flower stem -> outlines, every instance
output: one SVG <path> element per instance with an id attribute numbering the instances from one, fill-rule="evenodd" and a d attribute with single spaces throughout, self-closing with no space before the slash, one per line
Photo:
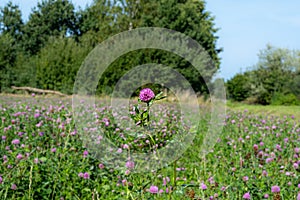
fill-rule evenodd
<path id="1" fill-rule="evenodd" d="M 175 160 L 174 164 L 174 168 L 173 171 L 174 169 L 173 174 L 173 183 L 175 189 L 176 186 L 176 175 L 177 177 L 176 172 L 176 166 L 177 160 Z"/>
<path id="2" fill-rule="evenodd" d="M 149 127 L 150 123 L 150 106 L 148 101 L 147 106 L 147 124 Z"/>

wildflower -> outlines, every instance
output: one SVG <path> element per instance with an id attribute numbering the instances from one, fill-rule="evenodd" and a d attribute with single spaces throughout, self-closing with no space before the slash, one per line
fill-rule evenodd
<path id="1" fill-rule="evenodd" d="M 122 149 L 120 148 L 118 148 L 117 153 L 122 153 Z"/>
<path id="2" fill-rule="evenodd" d="M 13 141 L 12 139 L 12 144 L 19 144 L 20 143 L 19 139 L 14 139 Z"/>
<path id="3" fill-rule="evenodd" d="M 243 195 L 243 199 L 251 199 L 250 193 L 248 192 Z"/>
<path id="4" fill-rule="evenodd" d="M 22 154 L 18 154 L 16 158 L 20 160 L 21 158 L 22 160 L 23 156 Z"/>
<path id="5" fill-rule="evenodd" d="M 245 182 L 249 180 L 248 176 L 244 176 L 243 179 L 244 183 Z"/>
<path id="6" fill-rule="evenodd" d="M 280 187 L 278 186 L 272 186 L 271 188 L 271 192 L 274 193 L 279 193 L 280 191 Z"/>
<path id="7" fill-rule="evenodd" d="M 266 161 L 266 163 L 269 163 L 273 161 L 273 158 L 267 158 Z"/>
<path id="8" fill-rule="evenodd" d="M 263 146 L 264 144 L 264 142 L 260 142 L 260 146 Z"/>
<path id="9" fill-rule="evenodd" d="M 17 188 L 16 184 L 12 184 L 11 188 L 12 190 L 16 190 Z"/>
<path id="10" fill-rule="evenodd" d="M 85 179 L 89 179 L 90 177 L 89 173 L 87 172 L 86 171 L 83 175 L 84 180 Z"/>
<path id="11" fill-rule="evenodd" d="M 266 170 L 263 170 L 262 174 L 263 176 L 267 176 L 268 174 Z"/>
<path id="12" fill-rule="evenodd" d="M 130 170 L 126 170 L 125 173 L 125 175 L 129 175 L 130 174 Z"/>
<path id="13" fill-rule="evenodd" d="M 203 183 L 201 183 L 201 189 L 206 190 L 207 188 L 207 186 Z"/>
<path id="14" fill-rule="evenodd" d="M 52 147 L 51 152 L 55 153 L 53 152 L 56 152 L 56 148 L 53 148 Z"/>
<path id="15" fill-rule="evenodd" d="M 258 146 L 259 145 L 255 144 L 253 146 L 254 151 L 258 151 Z"/>
<path id="16" fill-rule="evenodd" d="M 104 169 L 105 166 L 101 163 L 100 163 L 98 167 L 101 169 Z"/>
<path id="17" fill-rule="evenodd" d="M 85 158 L 86 156 L 87 158 L 88 152 L 86 149 L 83 153 L 83 157 Z"/>
<path id="18" fill-rule="evenodd" d="M 269 197 L 268 193 L 267 195 L 266 193 L 264 196 L 265 199 L 268 199 Z"/>
<path id="19" fill-rule="evenodd" d="M 0 177 L 0 184 L 2 184 L 3 180 L 1 176 Z"/>
<path id="20" fill-rule="evenodd" d="M 77 175 L 82 178 L 84 177 L 84 174 L 81 172 Z"/>
<path id="21" fill-rule="evenodd" d="M 133 169 L 134 167 L 134 162 L 130 161 L 127 161 L 126 163 L 126 167 L 129 169 Z"/>
<path id="22" fill-rule="evenodd" d="M 141 90 L 140 93 L 139 97 L 141 101 L 145 102 L 147 103 L 155 97 L 155 95 L 153 91 L 149 88 L 145 88 Z"/>
<path id="23" fill-rule="evenodd" d="M 155 186 L 152 185 L 149 190 L 150 193 L 154 194 L 158 193 L 158 188 L 159 187 Z"/>

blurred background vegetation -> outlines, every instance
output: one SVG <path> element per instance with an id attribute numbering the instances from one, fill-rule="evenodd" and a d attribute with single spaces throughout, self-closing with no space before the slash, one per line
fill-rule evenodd
<path id="1" fill-rule="evenodd" d="M 22 13 L 18 6 L 10 2 L 0 9 L 0 93 L 16 93 L 10 86 L 25 86 L 43 89 L 60 91 L 65 94 L 72 94 L 73 87 L 77 72 L 88 53 L 97 45 L 109 37 L 118 33 L 140 27 L 161 27 L 171 29 L 186 34 L 201 44 L 215 63 L 215 69 L 211 72 L 211 77 L 218 72 L 221 60 L 218 54 L 223 50 L 216 45 L 218 38 L 217 34 L 218 30 L 214 22 L 214 18 L 210 12 L 206 10 L 204 0 L 95 0 L 88 7 L 76 9 L 70 0 L 41 0 L 33 9 L 26 22 L 22 20 Z M 258 53 L 259 61 L 255 66 L 250 67 L 247 72 L 238 74 L 226 82 L 227 98 L 234 101 L 252 104 L 275 105 L 300 105 L 300 51 L 278 48 L 268 44 L 265 49 Z M 117 82 L 131 67 L 151 62 L 173 67 L 185 76 L 195 91 L 200 95 L 207 95 L 209 91 L 200 74 L 186 61 L 180 57 L 165 51 L 150 49 L 144 49 L 123 55 L 110 66 L 99 81 L 96 94 L 101 95 L 107 95 L 111 94 Z"/>

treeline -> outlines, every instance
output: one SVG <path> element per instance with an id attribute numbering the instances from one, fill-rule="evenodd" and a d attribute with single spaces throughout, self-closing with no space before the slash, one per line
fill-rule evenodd
<path id="1" fill-rule="evenodd" d="M 67 94 L 72 94 L 75 78 L 79 68 L 90 51 L 97 45 L 109 37 L 121 32 L 139 27 L 162 27 L 178 31 L 187 35 L 199 42 L 214 61 L 215 65 L 206 76 L 211 77 L 219 68 L 220 61 L 218 54 L 221 50 L 216 47 L 217 38 L 216 33 L 219 29 L 215 28 L 214 19 L 209 12 L 205 10 L 205 2 L 201 0 L 164 0 L 160 1 L 154 0 L 94 0 L 92 4 L 84 8 L 76 8 L 70 0 L 42 0 L 32 10 L 27 21 L 23 21 L 20 7 L 10 2 L 0 9 L 0 92 L 14 92 L 10 86 L 24 86 L 57 91 Z M 195 91 L 202 93 L 208 93 L 207 88 L 200 74 L 184 59 L 171 53 L 160 50 L 144 49 L 126 54 L 117 59 L 107 70 L 99 82 L 97 89 L 97 94 L 110 94 L 116 83 L 131 67 L 147 63 L 157 63 L 173 67 L 181 73 L 188 79 Z"/>
<path id="2" fill-rule="evenodd" d="M 226 83 L 227 87 L 228 97 L 233 100 L 251 104 L 274 105 L 300 105 L 300 50 L 293 50 L 282 48 L 278 48 L 267 44 L 267 47 L 258 54 L 258 63 L 245 72 L 236 75 Z"/>

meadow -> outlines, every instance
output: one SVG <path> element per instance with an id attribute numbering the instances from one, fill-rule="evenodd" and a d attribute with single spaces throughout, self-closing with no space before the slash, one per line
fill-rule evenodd
<path id="1" fill-rule="evenodd" d="M 116 122 L 116 117 L 123 122 L 130 122 L 130 114 L 119 113 L 104 105 L 100 99 L 93 107 L 88 108 L 83 112 L 93 113 L 93 119 L 84 119 L 90 122 L 86 127 L 77 127 L 73 116 L 72 99 L 68 98 L 45 98 L 37 96 L 9 96 L 1 95 L 0 100 L 0 157 L 1 161 L 0 170 L 0 199 L 58 199 L 62 200 L 75 199 L 191 199 L 211 200 L 222 199 L 280 199 L 284 200 L 300 199 L 300 111 L 298 107 L 264 107 L 237 105 L 229 105 L 224 121 L 222 132 L 218 134 L 217 143 L 213 145 L 207 154 L 201 155 L 201 146 L 210 122 L 209 108 L 201 107 L 205 111 L 200 118 L 196 136 L 181 156 L 177 159 L 167 163 L 161 168 L 139 173 L 134 171 L 140 166 L 133 161 L 118 163 L 118 167 L 111 167 L 109 157 L 104 156 L 103 152 L 110 152 L 114 155 L 135 153 L 156 152 L 163 149 L 175 139 L 177 135 L 186 131 L 186 125 L 180 121 L 181 115 L 176 106 L 171 103 L 163 102 L 158 105 L 156 110 L 151 111 L 152 126 L 156 131 L 155 135 L 146 135 L 133 134 L 129 127 L 125 127 L 120 123 Z M 99 149 L 101 156 L 95 154 L 93 148 L 89 147 L 90 138 L 97 144 L 101 144 L 104 137 L 112 141 L 118 147 L 116 151 L 108 149 Z M 84 136 L 78 128 L 82 128 L 84 133 L 91 133 Z M 94 124 L 100 129 L 92 129 Z M 102 131 L 103 135 L 99 134 L 98 130 Z"/>

